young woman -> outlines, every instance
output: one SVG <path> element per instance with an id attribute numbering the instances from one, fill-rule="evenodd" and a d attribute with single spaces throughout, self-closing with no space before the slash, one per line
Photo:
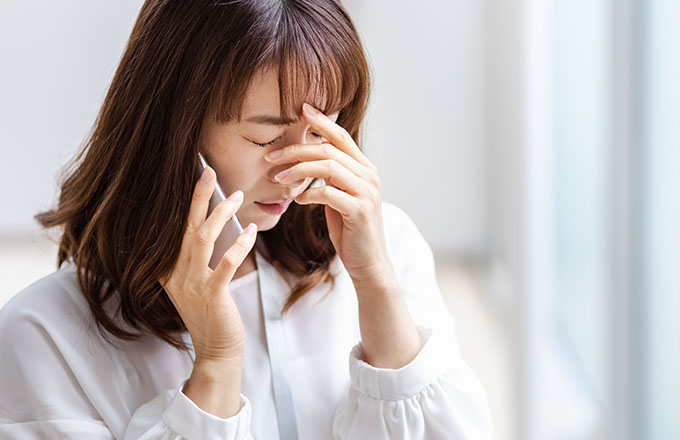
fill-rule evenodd
<path id="1" fill-rule="evenodd" d="M 437 286 L 432 251 L 410 218 L 398 207 L 382 201 L 378 172 L 358 146 L 359 132 L 369 96 L 369 74 L 364 52 L 352 22 L 337 0 L 244 0 L 219 2 L 204 0 L 149 0 L 144 4 L 89 140 L 66 173 L 57 207 L 36 217 L 44 227 L 63 227 L 58 254 L 58 270 L 21 291 L 0 311 L 0 438 L 175 439 L 489 439 L 490 425 L 484 388 L 459 356 L 454 326 Z M 209 264 L 219 232 L 236 212 L 243 225 L 251 224 L 212 269 Z M 208 202 L 218 181 L 230 197 L 209 213 Z M 211 166 L 199 175 L 196 168 L 200 151 Z"/>

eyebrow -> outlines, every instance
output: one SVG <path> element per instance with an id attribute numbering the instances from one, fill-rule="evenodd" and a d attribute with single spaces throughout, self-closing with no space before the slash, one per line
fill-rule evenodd
<path id="1" fill-rule="evenodd" d="M 288 125 L 296 121 L 298 119 L 289 119 L 283 118 L 279 116 L 265 115 L 256 115 L 258 116 L 253 116 L 247 119 L 246 118 L 246 122 L 250 122 L 267 125 L 272 125 L 279 126 Z"/>

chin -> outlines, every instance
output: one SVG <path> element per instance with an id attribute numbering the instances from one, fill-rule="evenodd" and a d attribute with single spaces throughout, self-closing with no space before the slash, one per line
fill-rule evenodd
<path id="1" fill-rule="evenodd" d="M 261 221 L 253 222 L 257 224 L 257 230 L 258 232 L 262 232 L 270 230 L 274 228 L 278 222 L 279 221 L 270 221 L 272 220 L 264 222 Z"/>
<path id="2" fill-rule="evenodd" d="M 260 232 L 267 231 L 273 229 L 278 223 L 280 221 L 281 215 L 275 216 L 267 215 L 265 214 L 255 219 L 243 219 L 241 222 L 242 227 L 244 228 L 251 222 L 257 224 L 257 231 Z"/>

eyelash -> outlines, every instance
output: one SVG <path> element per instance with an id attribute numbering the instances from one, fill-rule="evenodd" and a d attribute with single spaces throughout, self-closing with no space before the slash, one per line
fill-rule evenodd
<path id="1" fill-rule="evenodd" d="M 281 138 L 279 137 L 278 137 L 274 139 L 273 140 L 266 143 L 260 143 L 252 141 L 254 144 L 260 147 L 265 148 L 272 145 L 278 140 Z M 323 136 L 317 134 L 312 132 L 311 134 L 318 138 L 323 138 Z"/>

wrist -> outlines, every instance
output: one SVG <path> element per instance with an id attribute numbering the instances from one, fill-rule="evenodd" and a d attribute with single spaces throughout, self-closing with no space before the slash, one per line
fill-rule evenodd
<path id="1" fill-rule="evenodd" d="M 241 385 L 243 365 L 242 360 L 234 359 L 228 359 L 221 362 L 212 360 L 208 362 L 202 361 L 195 362 L 193 371 L 184 386 L 182 392 L 200 408 L 207 412 L 222 418 L 232 417 L 240 411 L 241 405 L 240 389 Z"/>
<path id="2" fill-rule="evenodd" d="M 397 276 L 393 269 L 389 266 L 370 274 L 352 278 L 353 283 L 359 300 L 366 298 L 379 299 L 388 299 L 394 296 L 400 296 L 401 290 Z"/>
<path id="3" fill-rule="evenodd" d="M 195 361 L 192 374 L 199 373 L 207 378 L 211 378 L 218 379 L 224 376 L 225 372 L 233 373 L 242 371 L 244 362 L 243 354 L 222 358 L 207 358 L 197 357 Z"/>

